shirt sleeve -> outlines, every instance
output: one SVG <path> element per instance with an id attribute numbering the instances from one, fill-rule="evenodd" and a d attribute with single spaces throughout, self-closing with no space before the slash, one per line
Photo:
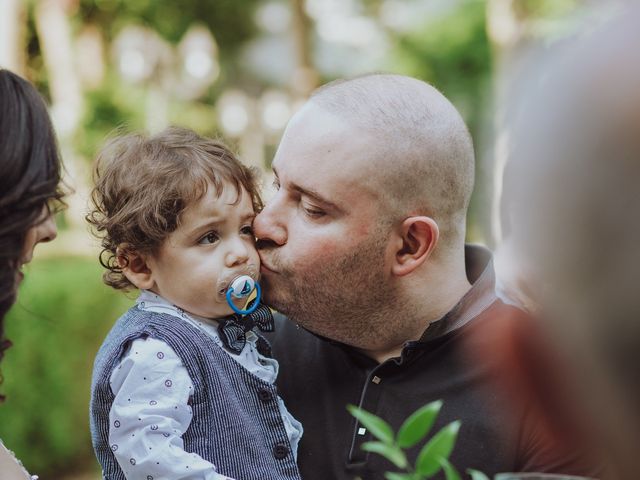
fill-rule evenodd
<path id="1" fill-rule="evenodd" d="M 200 480 L 233 480 L 218 473 L 215 466 L 196 454 L 185 451 L 182 436 L 188 428 L 193 415 L 188 401 L 193 392 L 193 384 L 181 360 L 167 344 L 157 339 L 149 338 L 140 338 L 133 341 L 119 364 L 114 370 L 110 379 L 111 390 L 115 396 L 109 415 L 109 443 L 117 461 L 128 480 L 179 479 Z"/>

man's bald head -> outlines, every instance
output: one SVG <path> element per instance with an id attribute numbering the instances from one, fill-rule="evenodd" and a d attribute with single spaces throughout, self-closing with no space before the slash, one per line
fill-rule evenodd
<path id="1" fill-rule="evenodd" d="M 372 158 L 363 158 L 372 168 L 363 168 L 372 187 L 384 192 L 381 207 L 392 215 L 429 215 L 439 224 L 444 247 L 464 240 L 465 220 L 474 180 L 474 155 L 471 137 L 460 115 L 450 102 L 433 87 L 424 82 L 404 76 L 374 74 L 347 80 L 340 80 L 321 87 L 311 97 L 311 102 L 368 135 L 373 140 L 369 145 Z"/>

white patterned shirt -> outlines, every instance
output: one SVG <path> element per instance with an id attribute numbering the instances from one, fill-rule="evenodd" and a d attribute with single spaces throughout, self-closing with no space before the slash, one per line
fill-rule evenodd
<path id="1" fill-rule="evenodd" d="M 193 415 L 188 400 L 193 390 L 193 383 L 183 363 L 174 351 L 163 341 L 152 338 L 139 338 L 132 342 L 110 377 L 111 390 L 115 396 L 110 412 L 109 441 L 117 461 L 128 480 L 158 480 L 162 479 L 181 480 L 228 480 L 226 476 L 217 473 L 216 466 L 197 455 L 184 450 L 182 436 L 189 427 Z M 142 291 L 137 300 L 137 307 L 144 310 L 168 314 L 193 324 L 207 334 L 224 349 L 217 332 L 217 322 L 189 314 L 150 291 Z M 274 383 L 278 373 L 278 362 L 259 353 L 256 347 L 257 336 L 252 332 L 247 332 L 247 342 L 243 350 L 237 355 L 225 351 L 244 368 L 265 382 Z M 287 410 L 282 399 L 278 396 L 278 404 L 294 457 L 303 431 L 302 426 Z M 164 388 L 166 380 L 172 382 L 171 389 Z"/>

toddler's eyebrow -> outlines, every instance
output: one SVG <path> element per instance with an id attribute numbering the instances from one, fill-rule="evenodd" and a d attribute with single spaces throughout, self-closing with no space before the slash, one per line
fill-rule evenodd
<path id="1" fill-rule="evenodd" d="M 188 234 L 189 236 L 199 234 L 205 230 L 217 227 L 221 223 L 221 219 L 214 219 L 216 220 L 211 220 L 203 222 L 198 224 L 190 230 Z"/>
<path id="2" fill-rule="evenodd" d="M 191 229 L 189 235 L 193 235 L 202 232 L 202 231 L 210 228 L 214 228 L 221 224 L 225 221 L 224 217 L 213 216 L 215 217 L 209 217 L 204 221 Z M 240 217 L 241 223 L 248 222 L 252 222 L 256 215 L 256 213 L 252 211 L 248 211 Z"/>
<path id="3" fill-rule="evenodd" d="M 242 220 L 244 221 L 251 220 L 251 221 L 256 217 L 256 213 L 252 211 L 251 211 L 241 217 Z"/>

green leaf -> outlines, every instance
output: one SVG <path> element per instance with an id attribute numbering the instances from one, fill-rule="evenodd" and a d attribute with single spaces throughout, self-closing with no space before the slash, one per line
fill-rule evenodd
<path id="1" fill-rule="evenodd" d="M 439 460 L 441 458 L 448 458 L 454 446 L 460 426 L 460 421 L 454 421 L 441 430 L 423 447 L 418 456 L 416 463 L 416 472 L 422 475 L 428 476 L 437 472 L 441 467 Z"/>
<path id="2" fill-rule="evenodd" d="M 474 469 L 467 469 L 466 472 L 470 475 L 472 480 L 489 480 L 488 476 L 482 472 Z"/>
<path id="3" fill-rule="evenodd" d="M 376 453 L 386 458 L 396 466 L 403 469 L 407 466 L 408 462 L 404 453 L 401 449 L 394 445 L 388 445 L 382 442 L 366 442 L 360 447 L 365 451 Z"/>
<path id="4" fill-rule="evenodd" d="M 375 415 L 370 413 L 363 409 L 353 405 L 348 405 L 347 408 L 350 413 L 367 429 L 377 438 L 388 445 L 393 445 L 393 432 L 390 426 L 382 419 Z"/>
<path id="5" fill-rule="evenodd" d="M 402 448 L 408 448 L 413 446 L 419 442 L 428 432 L 431 428 L 435 419 L 439 412 L 442 406 L 442 401 L 438 400 L 430 403 L 418 409 L 404 422 L 399 431 L 397 437 L 397 444 Z"/>
<path id="6" fill-rule="evenodd" d="M 453 465 L 445 458 L 440 457 L 439 462 L 445 473 L 446 480 L 462 480 L 459 474 Z"/>
<path id="7" fill-rule="evenodd" d="M 385 479 L 388 480 L 416 480 L 417 478 L 414 474 L 408 473 L 402 473 L 386 472 L 385 475 Z"/>

